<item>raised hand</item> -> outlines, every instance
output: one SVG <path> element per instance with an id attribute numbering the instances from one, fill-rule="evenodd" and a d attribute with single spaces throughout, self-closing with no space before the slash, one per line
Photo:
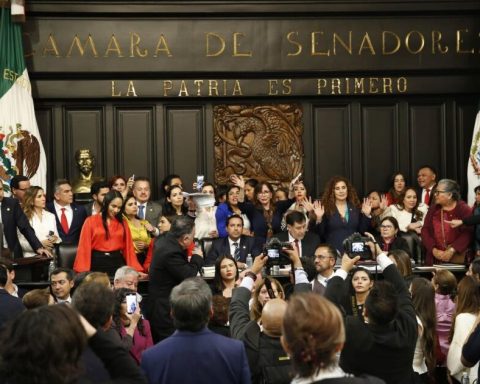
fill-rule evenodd
<path id="1" fill-rule="evenodd" d="M 370 216 L 371 214 L 372 208 L 370 200 L 367 198 L 365 198 L 364 197 L 362 206 L 361 211 L 365 216 Z"/>
<path id="2" fill-rule="evenodd" d="M 317 222 L 320 222 L 322 219 L 325 212 L 325 210 L 320 200 L 315 200 L 313 204 L 314 212 L 315 213 Z"/>

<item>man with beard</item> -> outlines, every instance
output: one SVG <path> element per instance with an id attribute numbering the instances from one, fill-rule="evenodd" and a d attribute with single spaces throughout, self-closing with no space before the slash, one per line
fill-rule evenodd
<path id="1" fill-rule="evenodd" d="M 324 295 L 329 279 L 333 277 L 334 273 L 334 268 L 336 260 L 337 252 L 335 248 L 328 244 L 320 244 L 316 249 L 314 255 L 314 262 L 317 273 L 316 277 L 312 281 L 312 290 L 320 295 Z"/>

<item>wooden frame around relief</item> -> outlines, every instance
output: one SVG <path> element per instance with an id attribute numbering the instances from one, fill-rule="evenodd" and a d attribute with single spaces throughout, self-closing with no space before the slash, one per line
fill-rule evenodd
<path id="1" fill-rule="evenodd" d="M 303 130 L 303 111 L 300 104 L 269 104 L 267 105 L 218 105 L 213 108 L 214 120 L 215 180 L 216 184 L 227 184 L 231 175 L 235 174 L 243 176 L 245 180 L 249 178 L 254 178 L 260 181 L 267 181 L 276 186 L 285 186 L 303 170 L 304 151 L 302 138 Z"/>

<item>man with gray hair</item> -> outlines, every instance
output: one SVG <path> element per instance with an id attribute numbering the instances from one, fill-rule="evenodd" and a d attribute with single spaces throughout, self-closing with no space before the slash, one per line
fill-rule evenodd
<path id="1" fill-rule="evenodd" d="M 114 289 L 126 288 L 132 290 L 136 292 L 138 291 L 138 287 L 139 273 L 133 268 L 129 266 L 122 266 L 116 270 L 114 277 Z"/>
<path id="2" fill-rule="evenodd" d="M 141 366 L 150 383 L 194 383 L 198 384 L 221 383 L 250 383 L 250 373 L 246 353 L 242 342 L 224 337 L 207 329 L 207 324 L 213 313 L 212 304 L 212 293 L 207 284 L 200 278 L 190 278 L 173 288 L 170 296 L 171 314 L 176 331 L 174 334 L 143 353 L 142 357 Z"/>
<path id="3" fill-rule="evenodd" d="M 197 276 L 204 264 L 202 252 L 198 249 L 194 249 L 189 262 L 186 250 L 192 246 L 194 235 L 194 224 L 193 220 L 185 216 L 178 216 L 173 219 L 170 231 L 163 237 L 159 239 L 155 245 L 155 250 L 149 272 L 149 295 L 147 313 L 147 317 L 150 321 L 154 341 L 157 342 L 166 338 L 174 332 L 174 326 L 170 316 L 170 307 L 169 300 L 170 294 L 173 288 L 187 278 Z"/>

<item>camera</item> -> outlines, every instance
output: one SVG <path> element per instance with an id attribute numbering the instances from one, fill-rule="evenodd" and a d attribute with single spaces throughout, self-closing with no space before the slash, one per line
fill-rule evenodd
<path id="1" fill-rule="evenodd" d="M 373 241 L 368 237 L 362 236 L 358 233 L 354 233 L 348 237 L 343 241 L 343 245 L 344 249 L 348 256 L 352 258 L 356 256 L 360 256 L 362 260 L 367 260 L 371 259 L 371 251 L 369 247 L 366 243 Z"/>
<path id="2" fill-rule="evenodd" d="M 281 251 L 283 248 L 292 249 L 292 245 L 288 242 L 282 242 L 276 238 L 271 238 L 265 245 L 264 254 L 268 256 L 268 259 L 266 265 L 267 268 L 270 268 L 275 265 L 287 265 L 291 263 L 291 261 L 287 254 Z"/>

